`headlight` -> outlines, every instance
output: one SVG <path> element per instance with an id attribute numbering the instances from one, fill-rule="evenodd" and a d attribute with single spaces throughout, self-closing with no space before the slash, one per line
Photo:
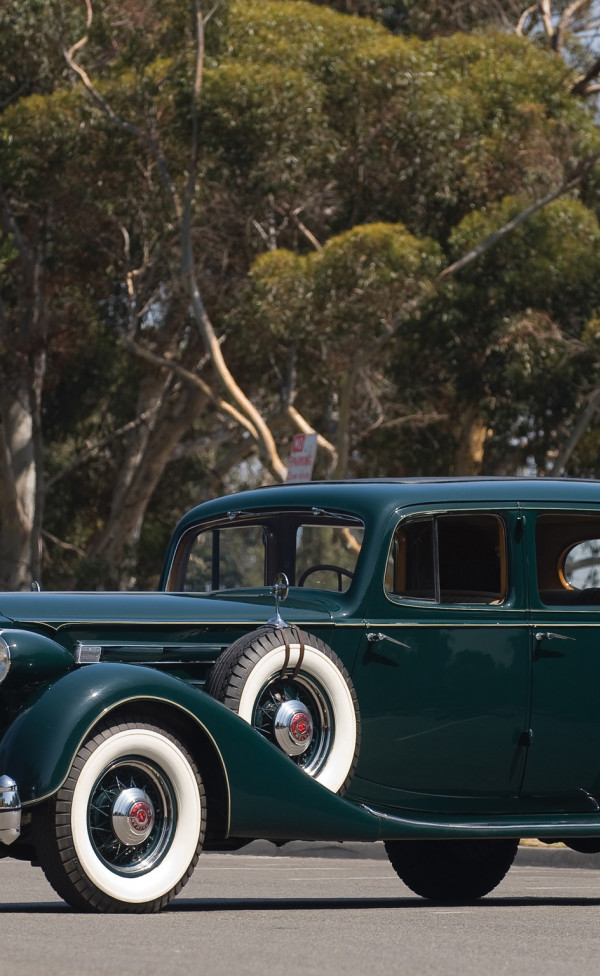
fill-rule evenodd
<path id="1" fill-rule="evenodd" d="M 0 636 L 0 683 L 4 680 L 7 675 L 10 668 L 11 659 L 10 648 L 6 641 Z"/>

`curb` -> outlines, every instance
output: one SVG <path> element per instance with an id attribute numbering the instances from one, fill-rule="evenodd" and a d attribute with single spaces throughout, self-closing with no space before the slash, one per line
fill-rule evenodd
<path id="1" fill-rule="evenodd" d="M 586 854 L 577 852 L 564 847 L 539 847 L 520 846 L 514 863 L 521 866 L 532 867 L 560 867 L 571 868 L 600 869 L 600 854 Z"/>
<path id="2" fill-rule="evenodd" d="M 236 856 L 327 858 L 387 860 L 385 849 L 382 841 L 370 843 L 356 842 L 327 842 L 294 841 L 285 843 L 280 846 L 265 840 L 255 840 L 238 851 L 228 852 Z M 584 868 L 600 870 L 600 855 L 578 853 L 567 848 L 519 846 L 514 865 L 539 868 L 548 867 Z"/>

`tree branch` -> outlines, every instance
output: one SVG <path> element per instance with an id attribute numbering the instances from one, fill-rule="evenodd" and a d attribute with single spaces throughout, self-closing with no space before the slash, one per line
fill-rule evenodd
<path id="1" fill-rule="evenodd" d="M 566 443 L 555 459 L 549 474 L 555 476 L 563 476 L 566 466 L 593 417 L 600 405 L 600 388 L 596 388 L 588 396 L 584 407 Z"/>
<path id="2" fill-rule="evenodd" d="M 69 67 L 80 79 L 95 105 L 102 111 L 112 124 L 141 141 L 155 157 L 165 185 L 171 197 L 177 217 L 181 219 L 181 205 L 178 193 L 158 139 L 154 136 L 116 114 L 107 101 L 94 86 L 84 68 L 75 61 L 74 55 L 86 45 L 89 39 L 87 34 L 68 49 L 63 47 L 63 55 Z M 91 0 L 85 0 L 88 11 L 87 28 L 91 26 L 93 13 Z"/>
<path id="3" fill-rule="evenodd" d="M 330 454 L 332 461 L 335 464 L 337 460 L 337 451 L 333 444 L 315 430 L 306 420 L 292 404 L 288 404 L 286 411 L 292 421 L 302 433 L 311 434 L 317 434 L 317 444 L 324 449 Z"/>
<path id="4" fill-rule="evenodd" d="M 41 531 L 43 538 L 47 539 L 60 548 L 64 550 L 73 552 L 81 557 L 86 557 L 86 552 L 82 548 L 64 541 L 60 539 L 45 529 Z"/>
<path id="5" fill-rule="evenodd" d="M 556 30 L 555 39 L 555 49 L 558 53 L 562 53 L 563 44 L 565 35 L 569 27 L 570 23 L 579 9 L 586 4 L 589 4 L 589 0 L 574 0 L 563 12 L 560 18 L 558 26 Z"/>
<path id="6" fill-rule="evenodd" d="M 585 74 L 579 77 L 571 88 L 571 94 L 588 95 L 598 91 L 598 85 L 593 86 L 589 83 L 600 75 L 600 58 L 598 58 Z"/>
<path id="7" fill-rule="evenodd" d="M 136 418 L 111 433 L 105 437 L 97 441 L 81 452 L 67 465 L 46 481 L 46 488 L 50 488 L 92 457 L 96 455 L 101 449 L 113 441 L 145 423 L 159 409 L 159 405 L 149 410 L 145 411 Z"/>
<path id="8" fill-rule="evenodd" d="M 537 2 L 524 10 L 520 17 L 516 28 L 515 29 L 516 34 L 520 36 L 524 36 L 527 19 L 538 10 L 538 4 Z"/>
<path id="9" fill-rule="evenodd" d="M 203 17 L 198 0 L 194 0 L 197 40 L 192 103 L 192 131 L 188 177 L 182 204 L 158 138 L 119 117 L 92 83 L 84 69 L 76 62 L 73 55 L 87 44 L 87 34 L 68 50 L 63 49 L 68 65 L 81 80 L 94 102 L 114 125 L 141 141 L 154 155 L 171 198 L 180 230 L 182 279 L 190 298 L 194 317 L 219 381 L 238 407 L 237 417 L 244 418 L 243 426 L 254 431 L 255 438 L 275 476 L 283 481 L 287 470 L 279 456 L 272 433 L 260 413 L 246 396 L 233 377 L 224 359 L 219 342 L 205 307 L 196 278 L 191 229 L 191 213 L 195 188 L 198 147 L 198 103 L 201 92 L 204 61 L 204 26 L 218 6 L 218 2 L 213 5 L 207 17 Z M 91 21 L 91 0 L 85 0 L 88 7 L 88 28 Z M 233 408 L 228 404 L 224 409 L 231 413 Z"/>
<path id="10" fill-rule="evenodd" d="M 228 415 L 247 430 L 255 441 L 259 440 L 258 432 L 248 419 L 227 401 L 216 396 L 210 386 L 196 374 L 187 369 L 177 362 L 155 354 L 131 339 L 127 339 L 127 344 L 131 351 L 141 358 L 160 368 L 170 370 L 203 392 L 209 401 L 213 403 L 219 411 Z"/>
<path id="11" fill-rule="evenodd" d="M 570 180 L 565 182 L 556 190 L 552 191 L 542 198 L 534 202 L 501 228 L 491 234 L 465 255 L 444 269 L 435 280 L 440 281 L 449 276 L 455 274 L 474 261 L 517 227 L 550 203 L 569 192 L 580 184 L 584 177 L 598 160 L 600 154 L 596 154 L 579 168 L 579 172 Z"/>
<path id="12" fill-rule="evenodd" d="M 355 362 L 342 378 L 339 402 L 338 445 L 338 457 L 333 476 L 336 480 L 347 476 L 348 461 L 350 454 L 350 437 L 349 433 L 351 409 L 354 391 L 360 371 L 360 364 Z"/>
<path id="13" fill-rule="evenodd" d="M 554 47 L 555 37 L 555 33 L 552 19 L 551 0 L 539 0 L 539 6 L 545 31 L 552 46 Z"/>

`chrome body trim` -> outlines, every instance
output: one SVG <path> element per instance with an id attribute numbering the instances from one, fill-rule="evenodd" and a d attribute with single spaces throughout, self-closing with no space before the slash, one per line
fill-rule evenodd
<path id="1" fill-rule="evenodd" d="M 0 780 L 0 842 L 6 845 L 10 845 L 20 836 L 21 814 L 21 803 L 16 782 L 7 775 L 1 775 Z"/>
<path id="2" fill-rule="evenodd" d="M 0 629 L 0 683 L 5 679 L 10 669 L 11 663 L 11 657 L 10 646 L 6 641 L 2 635 L 4 631 Z"/>
<path id="3" fill-rule="evenodd" d="M 90 644 L 79 641 L 75 644 L 74 655 L 76 663 L 80 664 L 89 663 L 97 663 L 100 661 L 102 652 L 102 646 L 97 644 Z"/>

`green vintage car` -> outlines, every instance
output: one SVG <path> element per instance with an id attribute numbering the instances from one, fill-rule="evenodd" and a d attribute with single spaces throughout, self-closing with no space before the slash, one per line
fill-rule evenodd
<path id="1" fill-rule="evenodd" d="M 0 593 L 0 854 L 39 862 L 58 894 L 82 910 L 138 912 L 159 910 L 181 890 L 203 849 L 233 850 L 253 839 L 384 841 L 394 870 L 417 894 L 440 900 L 471 900 L 489 892 L 510 868 L 520 836 L 562 841 L 576 850 L 600 853 L 600 482 L 545 479 L 409 479 L 272 486 L 206 502 L 180 520 L 168 548 L 159 593 Z"/>

